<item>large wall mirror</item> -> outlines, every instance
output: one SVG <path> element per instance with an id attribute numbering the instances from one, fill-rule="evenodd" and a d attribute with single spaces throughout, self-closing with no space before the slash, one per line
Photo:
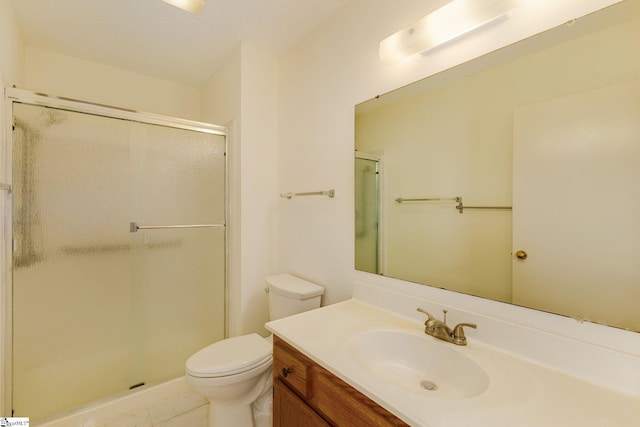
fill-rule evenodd
<path id="1" fill-rule="evenodd" d="M 608 8 L 356 106 L 355 230 L 356 269 L 640 332 L 640 89 L 640 0 L 626 0 Z"/>

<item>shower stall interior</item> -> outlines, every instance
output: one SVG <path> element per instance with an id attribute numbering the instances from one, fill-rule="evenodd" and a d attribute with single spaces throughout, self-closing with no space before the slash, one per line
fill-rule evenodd
<path id="1" fill-rule="evenodd" d="M 34 422 L 128 390 L 182 376 L 186 359 L 197 350 L 226 336 L 226 128 L 55 98 L 7 88 L 6 106 L 9 128 L 3 145 L 4 219 L 3 309 L 6 321 L 4 349 L 5 405 L 17 417 L 29 417 Z"/>

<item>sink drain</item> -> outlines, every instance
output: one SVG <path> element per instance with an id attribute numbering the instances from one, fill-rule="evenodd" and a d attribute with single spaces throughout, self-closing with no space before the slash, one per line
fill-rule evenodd
<path id="1" fill-rule="evenodd" d="M 429 391 L 432 391 L 437 390 L 438 387 L 437 386 L 434 382 L 425 380 L 420 383 L 423 388 Z"/>

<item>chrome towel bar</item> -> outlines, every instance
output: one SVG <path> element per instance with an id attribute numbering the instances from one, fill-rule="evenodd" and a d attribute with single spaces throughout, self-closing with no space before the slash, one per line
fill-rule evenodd
<path id="1" fill-rule="evenodd" d="M 137 232 L 138 230 L 153 229 L 168 229 L 191 228 L 224 228 L 226 223 L 212 224 L 202 224 L 180 225 L 155 225 L 147 226 L 139 225 L 135 222 L 130 222 L 130 232 L 133 233 Z"/>
<path id="2" fill-rule="evenodd" d="M 443 197 L 423 198 L 400 198 L 402 197 L 394 199 L 397 203 L 410 202 L 418 202 L 445 201 L 450 201 L 461 202 L 461 197 L 441 198 Z"/>
<path id="3" fill-rule="evenodd" d="M 463 210 L 468 209 L 492 210 L 512 210 L 512 206 L 464 206 L 461 200 L 456 206 L 456 208 L 459 212 L 461 215 L 463 212 Z"/>
<path id="4" fill-rule="evenodd" d="M 512 210 L 512 206 L 464 206 L 463 204 L 462 197 L 458 196 L 457 197 L 443 198 L 444 197 L 421 198 L 396 198 L 395 202 L 399 203 L 408 202 L 425 202 L 448 201 L 452 201 L 457 203 L 455 207 L 461 215 L 465 209 L 492 210 Z"/>
<path id="5" fill-rule="evenodd" d="M 289 193 L 281 193 L 280 196 L 281 197 L 285 198 L 290 199 L 293 197 L 303 196 L 307 196 L 324 195 L 330 197 L 328 198 L 333 198 L 335 195 L 335 190 L 331 189 L 332 190 L 320 191 L 313 192 Z"/>

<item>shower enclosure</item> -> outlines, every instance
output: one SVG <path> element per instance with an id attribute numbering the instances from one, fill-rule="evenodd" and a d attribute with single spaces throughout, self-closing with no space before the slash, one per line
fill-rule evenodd
<path id="1" fill-rule="evenodd" d="M 225 337 L 226 277 L 225 203 L 226 199 L 226 129 L 221 127 L 43 96 L 7 88 L 7 115 L 12 125 L 3 145 L 4 219 L 4 309 L 7 326 L 4 350 L 5 408 L 11 408 L 14 416 L 29 417 L 36 421 L 133 388 L 182 376 L 186 359 L 197 350 Z"/>

